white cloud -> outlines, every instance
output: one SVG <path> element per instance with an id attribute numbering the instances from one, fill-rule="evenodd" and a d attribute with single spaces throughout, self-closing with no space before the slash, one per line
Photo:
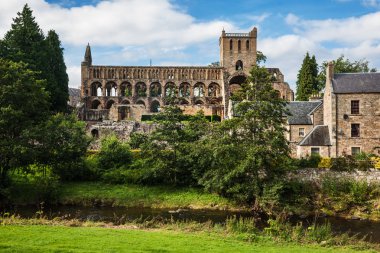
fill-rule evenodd
<path id="1" fill-rule="evenodd" d="M 362 4 L 365 6 L 370 7 L 376 7 L 374 8 L 380 7 L 380 1 L 378 0 L 362 0 Z"/>
<path id="2" fill-rule="evenodd" d="M 218 38 L 223 28 L 227 31 L 240 31 L 230 22 L 219 20 L 215 20 L 200 22 L 190 15 L 182 11 L 169 0 L 116 0 L 102 1 L 95 5 L 68 8 L 64 8 L 59 5 L 47 3 L 43 0 L 26 0 L 28 4 L 34 12 L 36 20 L 42 29 L 46 32 L 51 29 L 57 30 L 64 47 L 70 46 L 71 48 L 80 47 L 84 48 L 88 41 L 94 47 L 116 47 L 121 48 L 120 52 L 108 54 L 108 64 L 114 58 L 121 57 L 132 62 L 141 59 L 153 57 L 158 58 L 172 56 L 180 58 L 185 56 L 182 50 L 189 46 L 205 43 Z M 12 20 L 25 4 L 25 0 L 13 0 L 11 1 L 1 1 L 0 16 L 0 29 L 1 38 L 9 30 Z M 78 67 L 68 65 L 68 70 L 70 78 L 70 86 L 76 86 L 80 82 L 78 77 L 79 73 Z M 265 15 L 256 19 L 261 20 L 266 19 Z M 71 55 L 66 50 L 66 55 Z"/>

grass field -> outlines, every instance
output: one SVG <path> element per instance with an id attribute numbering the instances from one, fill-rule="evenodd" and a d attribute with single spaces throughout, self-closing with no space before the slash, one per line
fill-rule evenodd
<path id="1" fill-rule="evenodd" d="M 327 248 L 316 246 L 300 246 L 288 244 L 282 245 L 271 242 L 250 243 L 242 241 L 238 239 L 210 233 L 187 233 L 182 231 L 142 230 L 111 228 L 81 227 L 48 226 L 40 225 L 2 225 L 0 228 L 0 252 L 113 252 L 190 252 L 194 253 L 199 252 L 229 252 L 233 253 L 246 252 L 266 253 L 275 252 L 279 252 L 283 253 L 288 252 L 296 253 L 315 252 L 332 252 L 336 253 L 343 252 L 357 252 L 351 249 L 339 248 Z M 363 252 L 375 252 L 373 251 L 360 251 Z"/>
<path id="2" fill-rule="evenodd" d="M 137 207 L 168 208 L 218 209 L 238 209 L 238 207 L 228 200 L 215 194 L 205 193 L 198 189 L 190 188 L 177 188 L 165 186 L 149 186 L 127 185 L 110 185 L 101 183 L 82 182 L 80 183 L 67 183 L 62 185 L 59 196 L 59 204 L 70 204 L 91 206 L 95 204 L 99 205 Z"/>

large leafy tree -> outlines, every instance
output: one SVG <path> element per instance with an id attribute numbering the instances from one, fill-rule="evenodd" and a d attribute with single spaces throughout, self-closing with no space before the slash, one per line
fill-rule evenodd
<path id="1" fill-rule="evenodd" d="M 198 173 L 200 183 L 210 190 L 246 202 L 251 202 L 261 195 L 265 184 L 283 172 L 289 155 L 289 149 L 284 133 L 284 116 L 286 112 L 286 102 L 279 98 L 277 93 L 272 87 L 271 76 L 264 67 L 256 65 L 252 69 L 246 83 L 243 84 L 241 89 L 233 98 L 237 103 L 234 109 L 237 116 L 230 120 L 225 120 L 209 139 L 204 141 L 204 145 L 200 147 L 199 161 L 203 168 L 208 167 L 202 173 Z"/>
<path id="2" fill-rule="evenodd" d="M 297 78 L 296 87 L 297 85 L 296 96 L 296 100 L 303 101 L 307 101 L 312 94 L 318 92 L 319 88 L 318 83 L 319 85 L 318 78 L 318 65 L 316 61 L 315 56 L 310 57 L 309 53 L 306 53 L 301 67 L 298 73 Z"/>
<path id="3" fill-rule="evenodd" d="M 13 19 L 13 23 L 10 30 L 6 34 L 0 45 L 0 53 L 1 57 L 17 62 L 22 62 L 27 63 L 30 69 L 39 73 L 37 78 L 46 80 L 45 89 L 50 95 L 51 110 L 58 112 L 61 111 L 66 111 L 67 107 L 68 93 L 68 77 L 66 72 L 66 68 L 63 57 L 63 50 L 58 35 L 53 31 L 49 31 L 48 35 L 46 38 L 36 21 L 32 11 L 27 4 L 26 4 L 21 12 L 17 12 L 17 17 Z"/>
<path id="4" fill-rule="evenodd" d="M 48 118 L 49 111 L 48 94 L 44 91 L 45 81 L 38 80 L 36 73 L 28 69 L 26 64 L 22 63 L 17 63 L 2 59 L 0 59 L 0 184 L 5 184 L 6 174 L 12 168 L 24 165 L 32 160 L 32 154 L 30 149 L 24 148 L 31 144 L 35 143 L 31 139 L 27 137 L 26 132 L 29 128 L 40 124 Z"/>
<path id="5" fill-rule="evenodd" d="M 364 72 L 362 73 L 371 72 L 377 72 L 376 68 L 371 68 L 369 67 L 369 63 L 367 60 L 363 59 L 352 61 L 347 58 L 346 59 L 344 55 L 342 55 L 336 59 L 332 61 L 334 65 L 334 73 L 353 73 Z M 326 69 L 328 65 L 328 64 L 327 60 L 321 64 L 320 69 L 321 70 L 318 77 L 319 81 L 319 90 L 322 90 L 325 86 L 326 73 Z"/>

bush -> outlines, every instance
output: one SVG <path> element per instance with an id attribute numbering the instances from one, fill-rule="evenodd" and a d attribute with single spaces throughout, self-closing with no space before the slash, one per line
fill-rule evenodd
<path id="1" fill-rule="evenodd" d="M 137 132 L 134 132 L 130 134 L 130 137 L 129 144 L 132 149 L 137 149 L 141 148 L 142 143 L 143 144 L 147 141 L 148 137 L 146 134 Z"/>
<path id="2" fill-rule="evenodd" d="M 329 169 L 332 167 L 332 162 L 331 158 L 327 158 L 329 157 L 325 158 L 321 158 L 321 160 L 318 164 L 318 168 L 322 168 Z"/>
<path id="3" fill-rule="evenodd" d="M 237 218 L 235 214 L 234 216 L 226 218 L 226 228 L 228 232 L 237 233 L 257 233 L 258 231 L 255 225 L 255 221 L 253 217 L 246 217 L 248 218 L 241 217 Z"/>
<path id="4" fill-rule="evenodd" d="M 317 168 L 319 163 L 320 163 L 321 159 L 320 155 L 316 154 L 312 154 L 311 156 L 307 156 L 306 158 L 297 159 L 296 158 L 294 162 L 296 167 L 301 168 Z"/>
<path id="5" fill-rule="evenodd" d="M 22 168 L 15 170 L 11 177 L 11 185 L 9 189 L 9 197 L 12 202 L 20 202 L 17 204 L 39 204 L 42 202 L 52 203 L 56 200 L 58 196 L 59 180 L 58 176 L 54 175 L 52 167 L 46 166 L 34 165 L 29 166 L 26 168 Z"/>
<path id="6" fill-rule="evenodd" d="M 126 168 L 131 164 L 132 160 L 132 154 L 129 145 L 125 143 L 121 143 L 117 138 L 117 137 L 113 135 L 102 140 L 101 144 L 101 148 L 97 157 L 99 169 L 101 171 L 105 171 L 113 169 Z"/>
<path id="7" fill-rule="evenodd" d="M 370 158 L 371 162 L 372 160 L 373 166 L 375 169 L 380 169 L 380 157 L 376 157 L 374 156 Z"/>

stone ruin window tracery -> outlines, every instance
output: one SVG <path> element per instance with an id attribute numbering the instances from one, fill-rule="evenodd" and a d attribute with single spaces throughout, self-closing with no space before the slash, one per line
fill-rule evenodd
<path id="1" fill-rule="evenodd" d="M 132 85 L 128 82 L 123 82 L 120 87 L 121 91 L 120 89 L 120 95 L 123 96 L 128 97 L 132 96 Z"/>
<path id="2" fill-rule="evenodd" d="M 237 61 L 235 67 L 236 65 L 236 70 L 239 71 L 239 70 L 243 70 L 243 62 L 240 60 Z"/>
<path id="3" fill-rule="evenodd" d="M 161 89 L 161 84 L 157 82 L 155 82 L 151 84 L 150 89 L 150 96 L 153 97 L 161 97 L 162 92 Z"/>
<path id="4" fill-rule="evenodd" d="M 155 101 L 152 101 L 150 108 L 150 111 L 154 113 L 156 113 L 160 111 L 160 104 L 157 100 L 153 100 Z"/>
<path id="5" fill-rule="evenodd" d="M 202 83 L 197 83 L 194 87 L 194 96 L 197 97 L 204 97 L 204 84 Z"/>
<path id="6" fill-rule="evenodd" d="M 187 83 L 183 83 L 180 85 L 179 92 L 179 96 L 182 97 L 190 97 L 190 85 Z"/>
<path id="7" fill-rule="evenodd" d="M 165 87 L 165 97 L 175 97 L 176 95 L 176 88 L 174 83 L 167 83 Z"/>
<path id="8" fill-rule="evenodd" d="M 138 97 L 145 97 L 147 96 L 146 92 L 147 90 L 146 84 L 142 82 L 138 82 L 140 83 L 137 83 L 136 88 L 136 92 Z"/>
<path id="9" fill-rule="evenodd" d="M 112 96 L 117 96 L 117 87 L 116 83 L 112 82 L 108 82 L 106 85 L 106 95 L 107 97 Z"/>
<path id="10" fill-rule="evenodd" d="M 101 83 L 97 82 L 95 82 L 91 84 L 91 96 L 102 96 L 102 92 Z"/>
<path id="11" fill-rule="evenodd" d="M 208 96 L 211 97 L 216 97 L 220 96 L 220 90 L 219 85 L 215 83 L 211 83 L 208 88 Z"/>

